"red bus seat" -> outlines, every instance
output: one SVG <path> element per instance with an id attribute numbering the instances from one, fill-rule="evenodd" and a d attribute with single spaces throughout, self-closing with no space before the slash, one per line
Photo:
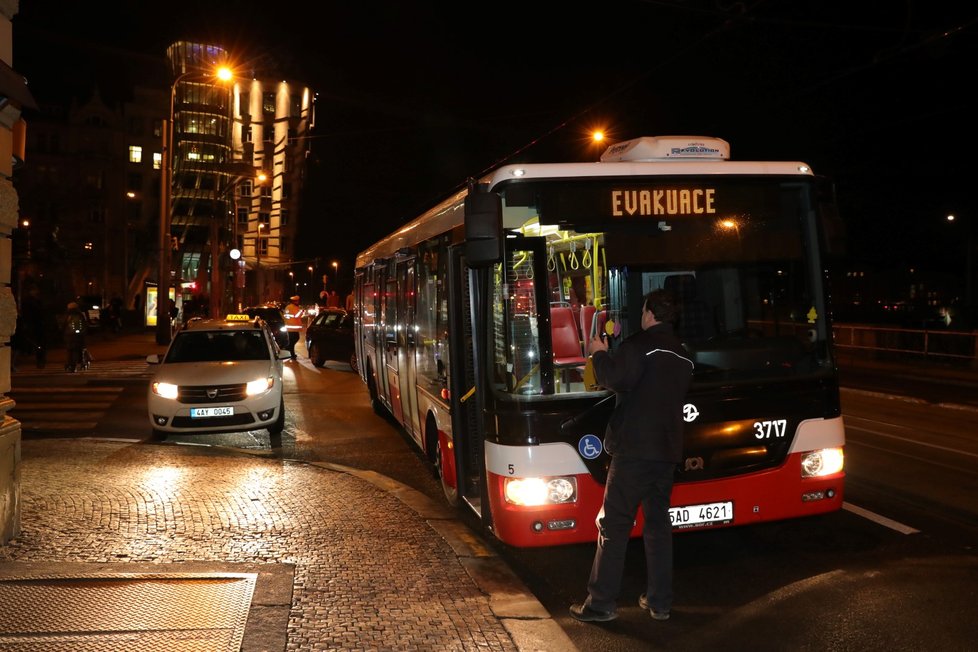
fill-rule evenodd
<path id="1" fill-rule="evenodd" d="M 583 368 L 587 360 L 582 353 L 581 342 L 577 325 L 570 307 L 551 307 L 551 330 L 554 367 L 561 373 L 561 381 L 566 388 L 570 377 L 569 371 Z"/>

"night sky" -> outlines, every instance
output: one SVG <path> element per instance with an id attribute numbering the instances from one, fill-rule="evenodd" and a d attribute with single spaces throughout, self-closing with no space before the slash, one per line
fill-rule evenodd
<path id="1" fill-rule="evenodd" d="M 605 1 L 576 8 L 565 2 L 426 3 L 418 2 L 195 2 L 22 0 L 14 24 L 14 68 L 36 86 L 47 54 L 41 44 L 93 44 L 161 57 L 172 40 L 187 39 L 220 43 L 255 71 L 278 71 L 318 92 L 317 119 L 296 257 L 338 258 L 348 271 L 356 252 L 458 188 L 467 179 L 502 163 L 554 160 L 595 160 L 600 152 L 587 139 L 591 129 L 603 127 L 614 141 L 645 135 L 700 134 L 726 138 L 736 159 L 801 160 L 835 181 L 850 240 L 850 258 L 878 266 L 913 264 L 963 271 L 963 236 L 943 220 L 948 210 L 978 220 L 971 166 L 976 150 L 975 68 L 978 63 L 978 12 L 969 2 L 934 0 Z"/>

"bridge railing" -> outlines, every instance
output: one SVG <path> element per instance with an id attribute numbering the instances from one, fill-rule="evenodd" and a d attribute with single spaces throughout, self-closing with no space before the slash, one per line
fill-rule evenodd
<path id="1" fill-rule="evenodd" d="M 869 325 L 843 324 L 833 324 L 834 344 L 837 351 L 842 352 L 873 354 L 894 359 L 911 356 L 915 359 L 951 363 L 957 366 L 969 366 L 978 367 L 978 331 L 964 331 L 913 329 Z"/>

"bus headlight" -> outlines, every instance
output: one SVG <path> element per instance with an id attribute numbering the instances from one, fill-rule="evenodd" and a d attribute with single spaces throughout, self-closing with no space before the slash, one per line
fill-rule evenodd
<path id="1" fill-rule="evenodd" d="M 506 501 L 514 505 L 527 506 L 537 506 L 549 504 L 560 504 L 572 502 L 576 502 L 577 495 L 576 478 L 570 477 L 555 477 L 553 478 L 506 478 L 504 484 L 504 493 Z"/>
<path id="2" fill-rule="evenodd" d="M 801 474 L 803 478 L 809 478 L 826 476 L 841 472 L 844 466 L 844 458 L 843 449 L 841 448 L 831 448 L 812 451 L 803 454 L 801 460 Z"/>

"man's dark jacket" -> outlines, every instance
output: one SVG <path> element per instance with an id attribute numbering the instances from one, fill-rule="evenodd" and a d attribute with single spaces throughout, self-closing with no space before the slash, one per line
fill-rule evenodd
<path id="1" fill-rule="evenodd" d="M 598 351 L 592 357 L 596 380 L 601 385 L 616 392 L 616 407 L 608 426 L 604 442 L 609 453 L 626 457 L 677 463 L 681 461 L 683 448 L 683 406 L 692 375 L 693 364 L 670 323 L 660 323 L 627 337 L 614 353 Z"/>

